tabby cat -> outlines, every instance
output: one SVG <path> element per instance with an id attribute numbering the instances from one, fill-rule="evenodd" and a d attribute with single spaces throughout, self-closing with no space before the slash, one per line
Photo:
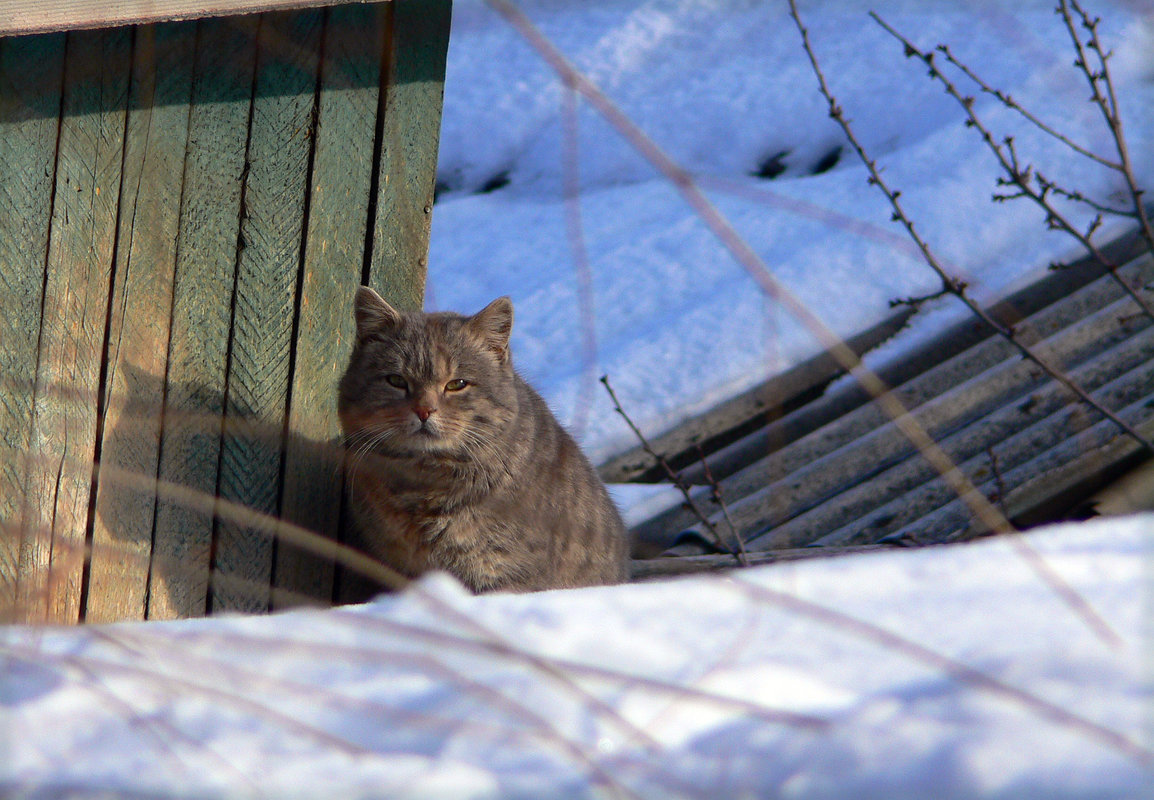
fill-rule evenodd
<path id="1" fill-rule="evenodd" d="M 356 341 L 348 368 L 340 383 L 338 408 L 349 454 L 349 489 L 354 518 L 354 544 L 410 578 L 432 569 L 448 571 L 474 591 L 528 591 L 620 582 L 627 578 L 627 537 L 621 517 L 585 456 L 552 415 L 543 399 L 513 370 L 509 346 L 514 311 L 509 297 L 498 298 L 477 314 L 398 312 L 369 287 L 360 287 L 355 300 Z"/>

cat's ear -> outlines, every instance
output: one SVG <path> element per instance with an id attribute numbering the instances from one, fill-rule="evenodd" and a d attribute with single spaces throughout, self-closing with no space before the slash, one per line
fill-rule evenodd
<path id="1" fill-rule="evenodd" d="M 513 321 L 513 305 L 510 297 L 504 296 L 495 300 L 468 320 L 467 327 L 475 335 L 496 355 L 501 364 L 509 359 L 509 343 Z"/>
<path id="2" fill-rule="evenodd" d="M 361 286 L 357 291 L 354 305 L 357 341 L 362 342 L 369 336 L 374 333 L 395 328 L 401 323 L 401 315 L 371 288 L 366 286 Z"/>

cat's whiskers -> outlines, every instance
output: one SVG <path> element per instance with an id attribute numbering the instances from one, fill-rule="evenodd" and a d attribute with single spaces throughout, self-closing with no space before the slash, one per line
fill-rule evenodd
<path id="1" fill-rule="evenodd" d="M 347 469 L 350 493 L 355 492 L 355 477 L 363 460 L 381 444 L 396 434 L 395 430 L 386 426 L 381 426 L 374 428 L 367 428 L 359 430 L 349 437 L 351 445 L 356 444 L 352 448 L 353 457 L 348 464 Z"/>
<path id="2" fill-rule="evenodd" d="M 466 428 L 461 431 L 460 438 L 462 450 L 474 461 L 481 464 L 499 463 L 502 472 L 511 477 L 512 473 L 508 464 L 508 454 L 498 447 L 490 437 L 484 437 L 472 429 Z"/>

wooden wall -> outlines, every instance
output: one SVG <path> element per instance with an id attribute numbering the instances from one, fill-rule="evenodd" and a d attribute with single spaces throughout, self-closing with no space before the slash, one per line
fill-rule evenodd
<path id="1" fill-rule="evenodd" d="M 31 621 L 70 622 L 194 616 L 226 609 L 258 611 L 308 598 L 324 603 L 334 596 L 334 568 L 236 520 L 231 502 L 335 537 L 340 522 L 340 456 L 336 441 L 335 386 L 351 349 L 353 292 L 364 281 L 403 308 L 422 304 L 451 0 L 398 0 L 394 2 L 0 39 L 0 553 L 0 611 Z"/>

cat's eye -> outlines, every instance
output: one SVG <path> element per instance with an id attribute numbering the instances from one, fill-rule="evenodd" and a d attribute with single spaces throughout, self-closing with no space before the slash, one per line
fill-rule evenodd
<path id="1" fill-rule="evenodd" d="M 385 376 L 385 380 L 393 387 L 401 389 L 407 389 L 408 387 L 407 381 L 401 376 L 396 374 L 389 374 Z"/>
<path id="2" fill-rule="evenodd" d="M 470 384 L 465 379 L 454 379 L 445 384 L 445 391 L 452 392 L 460 391 Z"/>

